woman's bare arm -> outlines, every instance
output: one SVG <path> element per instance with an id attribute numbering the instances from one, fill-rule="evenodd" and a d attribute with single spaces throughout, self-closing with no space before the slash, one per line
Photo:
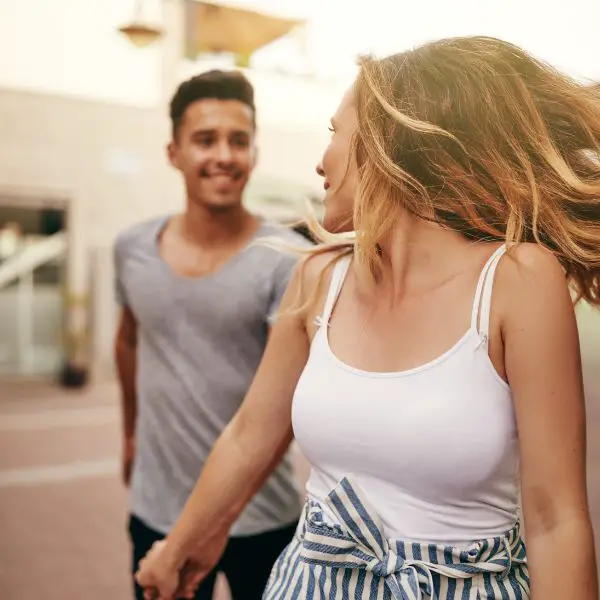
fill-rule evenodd
<path id="1" fill-rule="evenodd" d="M 504 341 L 506 371 L 514 396 L 520 444 L 522 483 L 522 495 L 533 599 L 550 600 L 563 600 L 576 597 L 580 600 L 598 600 L 598 594 L 593 536 L 589 513 L 586 486 L 586 447 L 585 410 L 578 333 L 573 307 L 563 271 L 558 262 L 549 252 L 532 245 L 523 245 L 515 248 L 514 257 L 503 260 L 499 269 L 499 303 Z"/>
<path id="2" fill-rule="evenodd" d="M 292 398 L 298 381 L 307 361 L 312 330 L 307 332 L 308 314 L 294 311 L 312 291 L 324 263 L 331 256 L 318 256 L 298 266 L 282 301 L 280 316 L 272 326 L 268 343 L 262 361 L 242 406 L 214 446 L 196 486 L 175 526 L 167 538 L 168 558 L 179 569 L 190 556 L 212 555 L 211 545 L 216 549 L 223 543 L 231 527 L 244 508 L 282 459 L 292 440 L 291 411 Z"/>

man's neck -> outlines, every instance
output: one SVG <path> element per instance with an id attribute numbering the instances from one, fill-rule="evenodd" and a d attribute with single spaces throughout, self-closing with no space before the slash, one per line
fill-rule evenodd
<path id="1" fill-rule="evenodd" d="M 226 211 L 212 211 L 189 201 L 185 211 L 179 218 L 179 230 L 185 238 L 202 247 L 207 248 L 219 246 L 235 245 L 239 239 L 248 237 L 251 230 L 257 229 L 258 223 L 257 218 L 241 205 Z"/>

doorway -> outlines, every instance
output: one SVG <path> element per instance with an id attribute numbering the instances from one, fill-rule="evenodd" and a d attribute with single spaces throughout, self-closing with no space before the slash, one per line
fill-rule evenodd
<path id="1" fill-rule="evenodd" d="M 65 334 L 66 310 L 64 293 L 66 276 L 68 234 L 68 201 L 61 199 L 49 199 L 35 195 L 4 194 L 0 193 L 0 377 L 55 377 L 63 366 L 65 351 Z"/>

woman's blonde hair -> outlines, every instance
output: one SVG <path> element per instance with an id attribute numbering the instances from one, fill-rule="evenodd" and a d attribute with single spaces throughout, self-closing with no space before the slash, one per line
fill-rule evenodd
<path id="1" fill-rule="evenodd" d="M 325 251 L 332 244 L 353 252 L 376 282 L 383 261 L 378 244 L 389 235 L 401 210 L 437 223 L 474 240 L 504 241 L 509 245 L 521 242 L 535 242 L 551 250 L 561 263 L 578 297 L 600 306 L 600 92 L 597 86 L 582 85 L 509 43 L 489 37 L 468 37 L 442 40 L 382 59 L 362 58 L 354 90 L 358 124 L 353 147 L 359 171 L 359 187 L 354 205 L 353 226 L 357 233 L 354 242 L 338 240 L 312 224 L 313 234 L 328 243 L 317 252 Z"/>

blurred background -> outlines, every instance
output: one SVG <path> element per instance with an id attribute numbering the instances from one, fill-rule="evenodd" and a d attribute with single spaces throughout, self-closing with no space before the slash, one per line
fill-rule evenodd
<path id="1" fill-rule="evenodd" d="M 113 368 L 112 347 L 117 312 L 114 300 L 111 245 L 116 234 L 131 223 L 179 209 L 185 199 L 177 176 L 167 165 L 164 148 L 169 136 L 167 103 L 179 81 L 214 66 L 242 68 L 256 88 L 260 160 L 245 199 L 254 210 L 286 223 L 303 215 L 307 199 L 318 211 L 321 185 L 313 169 L 328 139 L 327 123 L 346 87 L 352 82 L 357 54 L 399 52 L 430 39 L 467 34 L 494 35 L 519 44 L 582 81 L 600 80 L 600 1 L 574 0 L 562 4 L 541 0 L 428 0 L 408 4 L 386 0 L 238 0 L 230 3 L 183 0 L 0 0 L 0 522 L 0 598 L 10 600 L 129 599 L 129 549 L 125 531 L 127 497 L 118 477 L 120 447 L 118 397 Z M 596 527 L 600 520 L 600 315 L 583 305 L 579 312 L 589 420 L 589 487 Z M 226 588 L 219 588 L 219 600 L 227 598 Z M 299 456 L 299 478 L 306 468 Z"/>

